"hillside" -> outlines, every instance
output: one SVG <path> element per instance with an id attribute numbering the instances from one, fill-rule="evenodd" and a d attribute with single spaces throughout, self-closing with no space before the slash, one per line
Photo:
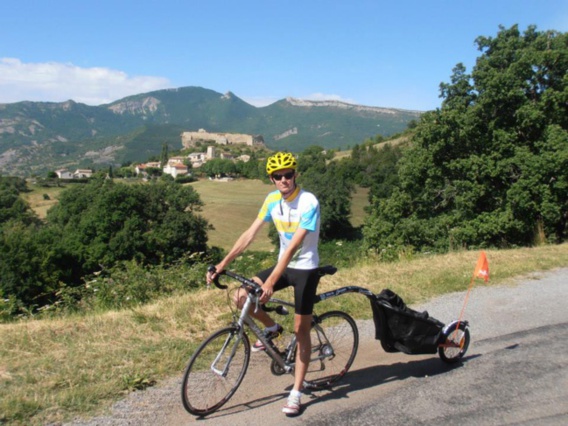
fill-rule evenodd
<path id="1" fill-rule="evenodd" d="M 0 173 L 19 176 L 42 175 L 48 171 L 63 167 L 85 167 L 100 168 L 110 165 L 116 166 L 128 161 L 144 161 L 150 156 L 159 154 L 164 141 L 174 150 L 181 149 L 181 131 L 194 131 L 202 128 L 212 132 L 244 133 L 262 135 L 269 149 L 286 149 L 297 153 L 310 145 L 319 145 L 325 148 L 347 148 L 377 134 L 387 136 L 403 131 L 411 120 L 416 120 L 421 112 L 396 109 L 361 106 L 334 101 L 307 101 L 291 98 L 284 99 L 265 107 L 257 108 L 245 102 L 230 92 L 224 94 L 198 87 L 183 88 L 155 91 L 128 97 L 106 105 L 90 106 L 70 101 L 60 103 L 38 102 L 22 102 L 0 105 Z"/>

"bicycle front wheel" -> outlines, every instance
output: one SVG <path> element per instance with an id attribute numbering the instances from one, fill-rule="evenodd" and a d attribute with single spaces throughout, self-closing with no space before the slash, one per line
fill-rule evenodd
<path id="1" fill-rule="evenodd" d="M 359 340 L 358 330 L 355 322 L 352 317 L 342 311 L 330 311 L 314 318 L 314 323 L 311 330 L 311 338 L 312 348 L 311 361 L 306 375 L 305 384 L 308 388 L 319 388 L 328 387 L 340 380 L 347 372 L 353 363 L 357 352 Z"/>
<path id="2" fill-rule="evenodd" d="M 212 413 L 217 410 L 229 400 L 241 384 L 248 367 L 250 356 L 250 341 L 245 333 L 240 336 L 238 327 L 232 326 L 220 330 L 214 333 L 203 342 L 191 358 L 184 374 L 181 391 L 183 404 L 186 410 L 193 415 L 204 416 Z"/>

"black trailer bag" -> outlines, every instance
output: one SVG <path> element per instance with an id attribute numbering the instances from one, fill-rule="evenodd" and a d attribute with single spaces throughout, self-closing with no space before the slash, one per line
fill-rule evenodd
<path id="1" fill-rule="evenodd" d="M 381 345 L 386 352 L 401 352 L 409 354 L 425 354 L 436 353 L 440 337 L 444 324 L 434 318 L 430 317 L 426 311 L 421 313 L 407 307 L 402 299 L 395 293 L 386 288 L 372 300 L 371 304 L 376 330 L 375 338 L 381 341 Z"/>

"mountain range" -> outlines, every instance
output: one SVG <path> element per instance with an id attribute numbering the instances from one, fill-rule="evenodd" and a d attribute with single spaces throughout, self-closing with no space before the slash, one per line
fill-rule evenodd
<path id="1" fill-rule="evenodd" d="M 419 119 L 421 111 L 363 106 L 336 101 L 314 101 L 286 98 L 264 107 L 252 106 L 230 92 L 223 94 L 200 87 L 183 87 L 150 92 L 127 97 L 109 104 L 94 106 L 68 101 L 59 103 L 26 101 L 0 105 L 0 173 L 4 175 L 25 176 L 39 175 L 61 168 L 102 168 L 110 165 L 117 166 L 126 162 L 141 162 L 160 154 L 163 144 L 167 143 L 170 150 L 181 150 L 181 132 L 203 129 L 209 132 L 230 133 L 243 133 L 263 136 L 266 146 L 271 149 L 298 152 L 313 144 L 328 148 L 347 148 L 379 134 L 386 137 L 404 130 L 410 121 Z"/>

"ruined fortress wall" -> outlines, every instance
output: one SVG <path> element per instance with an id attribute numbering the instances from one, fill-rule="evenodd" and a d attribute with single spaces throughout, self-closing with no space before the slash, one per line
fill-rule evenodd
<path id="1" fill-rule="evenodd" d="M 200 141 L 213 141 L 217 144 L 223 145 L 240 144 L 244 144 L 249 146 L 264 145 L 264 141 L 262 136 L 244 134 L 226 133 L 211 133 L 204 131 L 200 131 L 196 132 L 184 132 L 181 134 L 182 144 L 185 148 L 189 148 L 195 145 L 195 142 Z"/>

